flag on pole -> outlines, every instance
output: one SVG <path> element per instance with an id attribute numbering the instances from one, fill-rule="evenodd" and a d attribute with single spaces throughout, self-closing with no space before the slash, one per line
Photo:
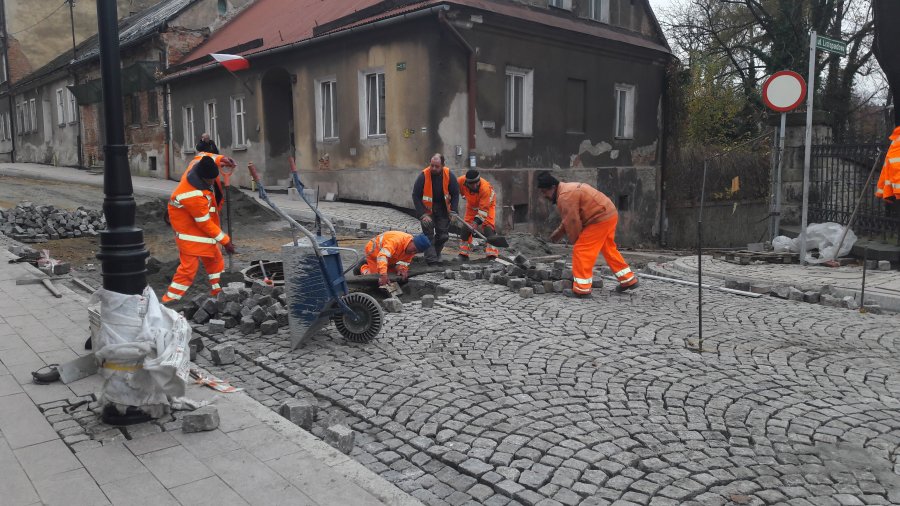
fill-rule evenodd
<path id="1" fill-rule="evenodd" d="M 221 64 L 228 70 L 232 72 L 249 68 L 250 65 L 248 60 L 238 55 L 213 53 L 209 53 L 213 59 Z"/>

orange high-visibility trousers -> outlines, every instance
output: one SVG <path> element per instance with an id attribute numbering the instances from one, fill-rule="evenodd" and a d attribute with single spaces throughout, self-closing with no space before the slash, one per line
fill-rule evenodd
<path id="1" fill-rule="evenodd" d="M 460 235 L 459 254 L 468 258 L 472 250 L 473 235 L 471 231 L 464 229 Z M 480 226 L 476 225 L 474 219 L 466 221 L 469 225 L 478 230 L 484 235 L 489 238 L 494 236 L 495 232 L 493 227 L 484 223 Z M 484 248 L 485 255 L 489 258 L 495 258 L 499 256 L 499 250 L 485 241 Z"/>
<path id="2" fill-rule="evenodd" d="M 617 215 L 610 219 L 586 226 L 573 246 L 572 268 L 573 274 L 573 292 L 577 294 L 591 294 L 593 282 L 593 271 L 598 255 L 602 254 L 606 262 L 617 278 L 621 286 L 629 286 L 637 282 L 636 277 L 618 250 L 614 240 L 617 221 Z"/>
<path id="3" fill-rule="evenodd" d="M 211 286 L 210 295 L 214 296 L 221 292 L 220 277 L 226 266 L 221 252 L 217 248 L 215 257 L 201 257 L 190 255 L 180 252 L 180 262 L 167 292 L 162 299 L 164 303 L 173 300 L 180 300 L 193 283 L 201 260 L 208 275 L 209 282 Z"/>

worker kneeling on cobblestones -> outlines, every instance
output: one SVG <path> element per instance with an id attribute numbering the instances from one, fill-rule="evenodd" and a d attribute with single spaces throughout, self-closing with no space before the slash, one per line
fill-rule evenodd
<path id="1" fill-rule="evenodd" d="M 471 169 L 465 175 L 458 178 L 461 196 L 466 200 L 466 211 L 464 217 L 464 221 L 478 230 L 487 238 L 493 237 L 495 233 L 495 217 L 496 195 L 492 185 L 481 177 L 477 170 Z M 463 260 L 467 260 L 471 252 L 473 233 L 465 227 L 460 234 L 460 248 L 459 255 Z M 496 258 L 499 254 L 498 249 L 485 242 L 485 253 L 488 258 Z"/>
<path id="2" fill-rule="evenodd" d="M 169 219 L 174 230 L 180 257 L 180 263 L 166 294 L 162 298 L 163 303 L 181 299 L 192 283 L 196 274 L 199 262 L 203 262 L 211 287 L 210 295 L 217 295 L 221 290 L 219 280 L 225 266 L 224 260 L 218 245 L 222 244 L 229 253 L 234 253 L 234 247 L 229 237 L 221 230 L 218 209 L 221 204 L 223 194 L 218 180 L 220 167 L 234 167 L 234 161 L 227 157 L 205 153 L 192 161 L 172 195 L 168 204 Z"/>
<path id="3" fill-rule="evenodd" d="M 593 271 L 597 256 L 601 253 L 619 281 L 616 291 L 623 291 L 636 288 L 638 280 L 618 250 L 614 241 L 615 231 L 617 223 L 617 211 L 613 203 L 606 195 L 585 183 L 561 183 L 546 170 L 537 175 L 537 186 L 542 195 L 556 205 L 561 218 L 561 224 L 551 235 L 550 239 L 555 242 L 561 240 L 564 235 L 568 237 L 569 242 L 574 244 L 572 261 L 573 283 L 572 289 L 564 291 L 566 296 L 586 297 L 591 295 L 593 282 Z"/>
<path id="4" fill-rule="evenodd" d="M 431 245 L 430 240 L 423 233 L 415 236 L 399 231 L 386 231 L 367 242 L 365 249 L 365 257 L 358 269 L 359 274 L 379 274 L 379 285 L 383 286 L 390 282 L 388 274 L 393 273 L 399 274 L 404 281 L 409 277 L 409 267 L 416 253 L 425 252 Z"/>

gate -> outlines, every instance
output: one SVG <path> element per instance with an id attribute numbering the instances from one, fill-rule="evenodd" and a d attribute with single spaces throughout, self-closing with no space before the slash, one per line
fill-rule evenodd
<path id="1" fill-rule="evenodd" d="M 875 197 L 875 189 L 888 146 L 876 143 L 856 144 L 813 144 L 810 176 L 809 223 L 835 222 L 845 225 L 848 221 L 881 147 L 882 151 L 872 178 L 865 190 L 852 230 L 859 236 L 882 242 L 896 243 L 900 240 L 900 202 L 889 206 L 882 199 Z"/>

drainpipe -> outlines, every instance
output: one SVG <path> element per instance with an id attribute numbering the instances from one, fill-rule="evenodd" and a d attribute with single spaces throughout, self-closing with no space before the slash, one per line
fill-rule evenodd
<path id="1" fill-rule="evenodd" d="M 445 11 L 440 11 L 438 17 L 440 22 L 453 36 L 460 45 L 467 51 L 468 57 L 467 96 L 468 142 L 469 162 L 470 168 L 476 168 L 476 110 L 477 88 L 477 58 L 476 51 L 447 19 Z"/>
<path id="2" fill-rule="evenodd" d="M 662 117 L 659 168 L 660 185 L 659 186 L 659 204 L 660 208 L 659 217 L 659 245 L 662 247 L 668 246 L 665 227 L 666 221 L 666 200 L 665 183 L 666 167 L 668 138 L 667 131 L 669 124 L 669 94 L 668 89 L 669 67 L 667 63 L 663 74 L 662 91 Z"/>
<path id="3" fill-rule="evenodd" d="M 165 152 L 165 179 L 170 180 L 170 164 L 171 162 L 170 151 L 173 147 L 173 143 L 171 137 L 171 118 L 169 113 L 170 87 L 167 83 L 164 88 L 163 99 L 163 116 L 165 119 L 164 137 L 165 136 L 164 146 Z"/>

